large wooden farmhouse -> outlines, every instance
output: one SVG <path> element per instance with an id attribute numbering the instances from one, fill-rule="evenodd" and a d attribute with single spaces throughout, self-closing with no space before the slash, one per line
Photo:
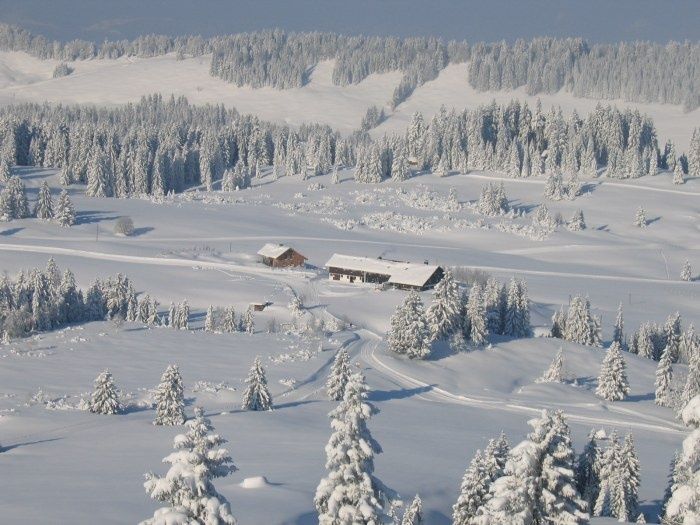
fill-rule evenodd
<path id="1" fill-rule="evenodd" d="M 325 265 L 329 273 L 330 280 L 354 283 L 364 283 L 387 284 L 400 289 L 413 290 L 425 290 L 433 287 L 442 279 L 444 272 L 440 266 L 434 265 L 412 263 L 383 259 L 334 254 Z"/>
<path id="2" fill-rule="evenodd" d="M 303 266 L 307 258 L 292 248 L 283 244 L 266 243 L 257 253 L 264 264 L 271 267 L 294 267 Z"/>

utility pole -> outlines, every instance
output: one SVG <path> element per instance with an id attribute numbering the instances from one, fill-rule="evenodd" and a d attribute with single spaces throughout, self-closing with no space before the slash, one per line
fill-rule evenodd
<path id="1" fill-rule="evenodd" d="M 99 223 L 97 223 L 96 226 L 96 243 L 99 239 Z"/>

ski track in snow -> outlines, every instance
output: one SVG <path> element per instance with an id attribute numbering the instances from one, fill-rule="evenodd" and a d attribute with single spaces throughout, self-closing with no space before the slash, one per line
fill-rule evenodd
<path id="1" fill-rule="evenodd" d="M 228 270 L 262 276 L 280 276 L 279 270 L 222 262 L 127 255 L 48 246 L 13 244 L 0 243 L 0 250 L 20 252 L 42 253 L 121 262 L 152 265 L 187 267 L 196 267 L 223 270 Z M 476 265 L 465 265 L 465 267 L 491 272 L 503 272 L 524 275 L 549 276 L 553 277 L 576 278 L 607 281 L 664 284 L 687 287 L 688 283 L 666 279 L 624 276 L 605 274 L 593 274 L 523 269 L 511 267 Z M 281 236 L 280 239 L 293 240 L 315 240 L 324 241 L 387 244 L 379 241 L 371 241 L 310 237 L 289 237 Z M 407 246 L 458 250 L 463 248 L 426 245 L 406 244 Z M 315 277 L 315 273 L 295 270 L 294 275 L 309 277 Z M 262 239 L 269 237 L 258 237 Z"/>
<path id="2" fill-rule="evenodd" d="M 418 394 L 421 399 L 439 402 L 446 402 L 478 408 L 491 409 L 536 415 L 540 413 L 542 409 L 552 407 L 545 407 L 535 408 L 521 405 L 504 400 L 494 399 L 478 399 L 453 393 L 396 370 L 381 360 L 377 355 L 376 351 L 379 345 L 379 336 L 366 330 L 359 330 L 358 334 L 361 340 L 354 344 L 361 345 L 360 356 L 368 364 L 375 366 L 377 371 L 395 379 L 405 388 L 427 388 L 426 394 Z M 649 431 L 681 435 L 685 435 L 687 431 L 683 426 L 673 426 L 660 418 L 648 417 L 633 410 L 608 407 L 614 411 L 632 415 L 637 419 L 657 420 L 657 424 L 634 421 L 624 421 L 618 418 L 614 419 L 581 415 L 564 412 L 568 419 L 579 423 L 641 429 Z"/>

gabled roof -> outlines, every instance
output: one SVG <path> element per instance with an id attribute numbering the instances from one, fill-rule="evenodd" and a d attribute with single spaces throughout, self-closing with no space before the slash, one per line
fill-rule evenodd
<path id="1" fill-rule="evenodd" d="M 290 247 L 285 245 L 272 243 L 266 243 L 257 253 L 258 255 L 275 259 L 279 257 L 291 249 Z"/>
<path id="2" fill-rule="evenodd" d="M 333 254 L 324 266 L 327 268 L 332 267 L 356 271 L 380 274 L 389 276 L 389 284 L 400 284 L 414 286 L 423 286 L 437 270 L 440 266 L 387 260 L 338 254 Z"/>

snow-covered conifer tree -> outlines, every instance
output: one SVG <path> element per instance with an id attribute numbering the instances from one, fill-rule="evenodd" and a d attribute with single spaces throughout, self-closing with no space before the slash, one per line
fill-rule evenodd
<path id="1" fill-rule="evenodd" d="M 394 152 L 391 168 L 391 179 L 398 182 L 405 181 L 410 177 L 410 173 L 406 154 L 406 150 L 402 140 Z"/>
<path id="2" fill-rule="evenodd" d="M 267 382 L 264 369 L 259 358 L 257 356 L 245 381 L 247 385 L 243 395 L 243 410 L 262 411 L 272 410 L 273 405 L 271 396 L 267 386 Z"/>
<path id="3" fill-rule="evenodd" d="M 619 342 L 613 341 L 610 346 L 601 365 L 601 370 L 598 379 L 598 385 L 596 389 L 596 395 L 609 401 L 617 401 L 625 399 L 629 391 L 629 386 L 625 370 L 625 362 Z"/>
<path id="4" fill-rule="evenodd" d="M 561 383 L 564 381 L 563 366 L 563 348 L 560 347 L 555 357 L 548 368 L 537 382 L 542 383 Z"/>
<path id="5" fill-rule="evenodd" d="M 154 394 L 154 398 L 156 406 L 156 417 L 154 421 L 154 425 L 180 425 L 185 422 L 184 405 L 184 390 L 180 373 L 177 365 L 169 365 L 166 369 Z"/>
<path id="6" fill-rule="evenodd" d="M 242 325 L 245 332 L 249 334 L 253 334 L 255 327 L 253 309 L 249 306 L 246 310 L 242 321 Z"/>
<path id="7" fill-rule="evenodd" d="M 207 310 L 205 319 L 204 330 L 208 332 L 215 332 L 216 330 L 215 310 L 213 305 L 209 305 Z"/>
<path id="8" fill-rule="evenodd" d="M 620 463 L 616 473 L 617 477 L 616 484 L 612 502 L 613 514 L 620 521 L 632 521 L 638 514 L 638 494 L 640 483 L 640 464 L 634 448 L 634 442 L 632 434 L 627 434 L 620 450 Z"/>
<path id="9" fill-rule="evenodd" d="M 69 227 L 75 223 L 75 211 L 71 201 L 66 190 L 63 190 L 60 195 L 54 216 L 55 219 L 58 224 L 63 227 Z"/>
<path id="10" fill-rule="evenodd" d="M 433 301 L 426 312 L 426 320 L 428 324 L 432 338 L 435 340 L 443 340 L 448 338 L 454 331 L 457 327 L 458 323 L 461 304 L 459 289 L 457 283 L 449 270 L 446 270 L 442 279 L 435 287 L 433 295 Z"/>
<path id="11" fill-rule="evenodd" d="M 187 422 L 187 433 L 177 435 L 174 439 L 174 451 L 162 461 L 171 465 L 163 478 L 147 472 L 144 487 L 151 498 L 170 504 L 155 511 L 153 518 L 144 521 L 141 525 L 165 525 L 188 524 L 235 525 L 236 521 L 231 513 L 229 504 L 224 497 L 217 492 L 213 484 L 213 479 L 226 476 L 237 470 L 228 451 L 220 446 L 226 441 L 220 435 L 211 433 L 213 428 L 201 407 L 195 407 L 195 418 Z"/>
<path id="12" fill-rule="evenodd" d="M 671 352 L 668 346 L 667 346 L 664 351 L 657 367 L 654 386 L 655 386 L 655 401 L 657 405 L 664 406 L 670 406 L 671 398 L 672 376 L 672 369 Z"/>
<path id="13" fill-rule="evenodd" d="M 417 493 L 411 504 L 404 513 L 402 518 L 401 525 L 421 525 L 423 522 L 422 505 L 422 501 Z"/>
<path id="14" fill-rule="evenodd" d="M 574 455 L 571 445 L 570 432 L 561 412 L 544 412 L 541 417 L 528 422 L 534 428 L 528 438 L 513 449 L 506 465 L 505 473 L 491 485 L 488 499 L 471 523 L 475 525 L 555 523 L 581 524 L 589 522 L 585 503 L 580 497 L 576 488 L 573 469 Z"/>
<path id="15" fill-rule="evenodd" d="M 107 369 L 99 374 L 94 383 L 94 390 L 89 403 L 89 411 L 98 414 L 116 414 L 121 411 L 121 407 L 111 373 Z"/>
<path id="16" fill-rule="evenodd" d="M 624 333 L 624 321 L 623 306 L 621 302 L 619 302 L 613 333 L 612 341 L 618 342 L 623 350 L 626 345 Z"/>
<path id="17" fill-rule="evenodd" d="M 489 492 L 489 488 L 493 480 L 489 471 L 489 463 L 494 461 L 493 458 L 488 457 L 478 449 L 473 458 L 462 479 L 460 490 L 460 494 L 453 508 L 453 516 L 452 514 L 453 525 L 469 525 L 477 512 L 485 502 Z"/>
<path id="18" fill-rule="evenodd" d="M 482 287 L 478 281 L 475 281 L 470 290 L 466 313 L 468 320 L 470 329 L 469 334 L 469 338 L 472 343 L 477 346 L 481 346 L 487 342 L 488 331 L 486 311 L 484 305 L 484 296 Z"/>
<path id="19" fill-rule="evenodd" d="M 569 341 L 591 346 L 601 346 L 600 327 L 600 323 L 591 313 L 589 300 L 579 295 L 574 297 L 571 301 L 567 314 L 564 338 Z"/>
<path id="20" fill-rule="evenodd" d="M 693 525 L 700 522 L 700 456 L 698 452 L 700 448 L 700 395 L 693 398 L 682 410 L 681 417 L 685 425 L 691 429 L 689 436 L 684 440 L 680 457 L 677 468 L 682 474 L 672 488 L 670 497 L 665 508 L 664 523 L 671 525 Z"/>
<path id="21" fill-rule="evenodd" d="M 43 181 L 40 188 L 34 210 L 34 214 L 38 219 L 49 220 L 54 217 L 54 208 L 50 190 L 47 181 Z"/>
<path id="22" fill-rule="evenodd" d="M 582 210 L 578 209 L 574 213 L 572 217 L 567 224 L 567 228 L 571 231 L 580 231 L 586 229 L 586 225 L 584 217 Z"/>
<path id="23" fill-rule="evenodd" d="M 592 509 L 597 499 L 599 490 L 599 483 L 598 472 L 600 457 L 599 459 L 600 452 L 596 438 L 596 434 L 593 429 L 589 434 L 587 443 L 582 453 L 579 455 L 576 466 L 576 477 L 577 487 L 582 497 L 586 502 L 589 509 Z"/>
<path id="24" fill-rule="evenodd" d="M 512 278 L 509 285 L 507 296 L 507 302 L 505 318 L 505 325 L 504 334 L 516 337 L 526 337 L 530 335 L 531 331 L 529 307 L 529 302 L 526 283 Z"/>
<path id="25" fill-rule="evenodd" d="M 227 333 L 237 332 L 238 326 L 236 319 L 235 311 L 233 307 L 227 307 L 224 312 L 222 323 L 222 330 Z"/>
<path id="26" fill-rule="evenodd" d="M 685 176 L 681 162 L 677 162 L 673 170 L 673 176 L 672 180 L 673 184 L 680 185 L 685 183 L 684 174 Z"/>
<path id="27" fill-rule="evenodd" d="M 681 269 L 680 276 L 680 280 L 688 282 L 693 280 L 692 266 L 689 261 L 686 259 Z"/>
<path id="28" fill-rule="evenodd" d="M 637 208 L 634 220 L 634 225 L 641 228 L 646 228 L 648 224 L 646 213 L 645 209 L 641 206 Z"/>
<path id="29" fill-rule="evenodd" d="M 405 327 L 403 339 L 405 351 L 404 352 L 410 359 L 425 359 L 431 354 L 431 336 L 426 319 L 424 307 L 419 295 L 415 292 L 410 292 L 403 306 Z"/>
<path id="30" fill-rule="evenodd" d="M 322 479 L 317 487 L 314 502 L 319 518 L 319 525 L 354 524 L 380 524 L 385 517 L 384 507 L 387 496 L 387 491 L 382 482 L 374 476 L 374 455 L 381 452 L 379 445 L 372 437 L 367 426 L 367 421 L 375 412 L 374 407 L 366 401 L 368 390 L 363 376 L 357 372 L 351 376 L 347 384 L 343 400 L 330 414 L 332 433 L 325 449 L 327 476 Z"/>
<path id="31" fill-rule="evenodd" d="M 347 350 L 342 349 L 337 352 L 326 383 L 326 388 L 329 398 L 335 401 L 339 401 L 343 399 L 346 385 L 352 372 L 350 367 L 349 356 Z"/>
<path id="32" fill-rule="evenodd" d="M 620 490 L 620 478 L 618 474 L 621 464 L 621 447 L 616 432 L 613 432 L 609 440 L 609 444 L 605 451 L 601 453 L 598 471 L 599 487 L 598 496 L 592 509 L 594 516 L 615 516 L 616 505 L 620 500 L 619 496 Z"/>

